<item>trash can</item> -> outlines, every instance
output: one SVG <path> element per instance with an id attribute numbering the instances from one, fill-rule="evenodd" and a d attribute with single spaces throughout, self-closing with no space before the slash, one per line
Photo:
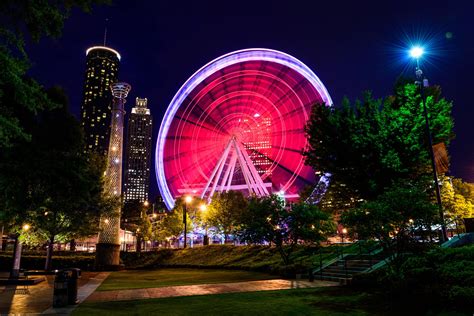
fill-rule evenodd
<path id="1" fill-rule="evenodd" d="M 81 269 L 77 268 L 72 268 L 67 270 L 70 276 L 68 280 L 68 304 L 73 305 L 78 304 L 78 297 L 77 299 L 78 293 L 78 278 L 80 278 L 81 274 Z"/>
<path id="2" fill-rule="evenodd" d="M 54 280 L 53 303 L 53 307 L 64 307 L 68 305 L 68 289 L 69 273 L 66 271 L 62 270 L 57 273 Z"/>

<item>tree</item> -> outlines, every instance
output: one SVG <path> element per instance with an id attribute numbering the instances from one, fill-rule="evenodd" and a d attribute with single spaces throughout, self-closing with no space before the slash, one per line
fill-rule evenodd
<path id="1" fill-rule="evenodd" d="M 29 141 L 32 137 L 21 120 L 21 116 L 25 113 L 35 114 L 43 110 L 55 108 L 57 105 L 48 98 L 41 85 L 26 75 L 30 65 L 25 49 L 25 37 L 29 36 L 34 42 L 38 42 L 43 36 L 52 37 L 58 37 L 61 33 L 64 22 L 74 7 L 78 7 L 89 13 L 93 4 L 107 3 L 110 1 L 94 0 L 80 0 L 54 1 L 42 0 L 38 1 L 18 0 L 1 0 L 0 5 L 0 130 L 0 149 L 11 146 L 18 141 Z"/>
<path id="2" fill-rule="evenodd" d="M 58 239 L 65 241 L 83 233 L 87 235 L 97 232 L 97 225 L 100 212 L 106 210 L 110 203 L 102 195 L 103 176 L 104 167 L 103 160 L 84 153 L 84 145 L 81 127 L 79 123 L 67 110 L 67 99 L 60 89 L 55 88 L 48 91 L 48 97 L 56 103 L 63 106 L 50 111 L 43 112 L 39 115 L 29 117 L 32 139 L 28 142 L 24 141 L 2 151 L 2 158 L 0 164 L 0 190 L 6 195 L 2 202 L 3 217 L 6 218 L 15 232 L 25 221 L 29 222 L 31 229 L 48 240 L 48 250 L 45 268 L 50 270 L 53 246 Z"/>
<path id="3" fill-rule="evenodd" d="M 214 194 L 205 214 L 204 220 L 206 225 L 215 227 L 218 231 L 224 235 L 225 242 L 227 242 L 229 235 L 234 234 L 238 231 L 241 213 L 244 212 L 247 207 L 247 201 L 241 192 L 232 190 L 227 192 L 218 192 Z"/>
<path id="4" fill-rule="evenodd" d="M 171 238 L 175 239 L 179 237 L 183 233 L 184 229 L 184 225 L 183 221 L 185 202 L 181 197 L 175 201 L 175 205 L 173 209 L 167 215 L 162 218 L 158 224 L 158 229 L 157 235 L 162 239 Z M 186 233 L 192 232 L 193 227 L 193 223 L 190 216 L 190 212 L 186 212 L 186 229 L 187 227 Z"/>
<path id="5" fill-rule="evenodd" d="M 463 182 L 461 179 L 453 178 L 445 176 L 443 178 L 441 190 L 443 209 L 445 213 L 445 218 L 448 223 L 454 223 L 457 229 L 459 225 L 463 225 L 462 220 L 464 218 L 472 217 L 474 214 L 474 187 L 472 184 Z"/>
<path id="6" fill-rule="evenodd" d="M 417 86 L 413 84 L 400 83 L 396 86 L 394 95 L 384 99 L 374 99 L 370 93 L 365 93 L 362 100 L 351 105 L 346 98 L 340 108 L 317 104 L 313 106 L 311 116 L 306 129 L 310 147 L 305 153 L 307 163 L 316 170 L 331 173 L 331 183 L 322 203 L 337 209 L 355 207 L 363 201 L 373 200 L 395 181 L 402 179 L 408 181 L 422 178 L 428 187 L 431 183 L 431 167 L 429 158 L 421 99 Z M 432 87 L 427 90 L 427 105 L 431 123 L 431 129 L 434 143 L 449 143 L 453 136 L 453 121 L 451 115 L 452 104 L 441 97 L 440 87 Z"/>
<path id="7" fill-rule="evenodd" d="M 141 253 L 141 247 L 142 241 L 147 241 L 151 239 L 152 233 L 152 226 L 149 218 L 146 211 L 147 210 L 144 204 L 138 200 L 133 200 L 125 203 L 122 212 L 122 218 L 123 228 L 133 232 L 135 232 L 136 240 L 136 251 Z"/>
<path id="8" fill-rule="evenodd" d="M 269 242 L 274 244 L 279 252 L 283 262 L 287 265 L 291 263 L 291 255 L 298 244 L 311 244 L 325 240 L 328 234 L 334 231 L 334 225 L 328 213 L 321 211 L 317 206 L 301 202 L 292 204 L 290 208 L 286 208 L 283 199 L 277 195 L 272 195 L 268 197 L 252 197 L 249 202 L 249 206 L 246 212 L 242 215 L 241 220 L 242 224 L 241 236 L 244 241 L 255 243 Z"/>
<path id="9" fill-rule="evenodd" d="M 387 190 L 374 200 L 364 202 L 357 208 L 352 209 L 342 214 L 341 222 L 349 228 L 349 234 L 356 234 L 359 239 L 374 239 L 380 241 L 384 249 L 392 254 L 399 255 L 407 251 L 410 245 L 417 242 L 416 235 L 423 235 L 425 231 L 430 232 L 432 225 L 439 223 L 437 207 L 433 205 L 423 183 L 414 185 L 403 183 L 397 183 L 386 189 Z"/>

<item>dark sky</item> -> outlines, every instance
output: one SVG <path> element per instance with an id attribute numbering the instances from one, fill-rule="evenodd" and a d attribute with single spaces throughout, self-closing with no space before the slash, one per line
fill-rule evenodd
<path id="1" fill-rule="evenodd" d="M 469 96 L 473 88 L 474 64 L 474 3 L 470 1 L 342 1 L 293 0 L 254 1 L 176 1 L 117 1 L 111 6 L 96 7 L 91 15 L 75 10 L 65 25 L 62 37 L 57 40 L 43 39 L 38 45 L 30 45 L 28 49 L 33 64 L 32 75 L 46 87 L 56 84 L 63 86 L 70 98 L 72 112 L 79 117 L 85 66 L 85 52 L 88 47 L 102 44 L 105 18 L 109 18 L 107 45 L 119 51 L 122 56 L 120 79 L 133 85 L 126 111 L 133 105 L 135 97 L 147 97 L 155 120 L 154 135 L 156 139 L 163 114 L 172 98 L 182 84 L 199 68 L 216 57 L 235 50 L 254 47 L 270 48 L 283 51 L 301 60 L 315 72 L 325 85 L 337 106 L 345 95 L 352 99 L 358 98 L 363 90 L 372 90 L 376 98 L 390 94 L 394 82 L 399 75 L 411 75 L 412 66 L 403 48 L 420 39 L 428 40 L 429 59 L 422 65 L 431 84 L 441 84 L 445 98 L 453 101 L 456 139 L 450 144 L 451 175 L 474 182 L 474 139 L 474 107 Z M 156 181 L 153 170 L 151 182 L 152 192 L 157 193 Z"/>

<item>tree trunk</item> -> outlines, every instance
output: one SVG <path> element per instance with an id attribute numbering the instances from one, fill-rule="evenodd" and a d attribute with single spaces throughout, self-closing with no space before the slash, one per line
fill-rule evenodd
<path id="1" fill-rule="evenodd" d="M 16 235 L 15 238 L 14 250 L 13 255 L 14 253 L 12 270 L 10 272 L 10 278 L 15 279 L 19 278 L 20 267 L 22 244 L 20 240 L 19 239 L 19 235 Z"/>
<path id="2" fill-rule="evenodd" d="M 136 252 L 140 253 L 141 251 L 141 245 L 142 241 L 140 237 L 137 236 L 136 241 Z"/>
<path id="3" fill-rule="evenodd" d="M 46 256 L 45 269 L 46 271 L 50 271 L 52 268 L 52 257 L 54 244 L 54 240 L 55 236 L 51 236 L 49 241 L 48 242 L 47 252 Z"/>
<path id="4" fill-rule="evenodd" d="M 76 243 L 75 239 L 72 239 L 70 242 L 70 251 L 76 251 Z"/>

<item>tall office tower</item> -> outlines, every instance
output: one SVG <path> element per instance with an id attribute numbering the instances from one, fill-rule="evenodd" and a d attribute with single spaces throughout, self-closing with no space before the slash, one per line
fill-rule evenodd
<path id="1" fill-rule="evenodd" d="M 123 144 L 124 108 L 125 100 L 131 88 L 129 84 L 121 82 L 110 85 L 114 99 L 111 114 L 110 139 L 109 143 L 105 176 L 105 194 L 110 197 L 115 197 L 119 200 L 121 196 L 122 160 Z M 96 269 L 103 270 L 117 269 L 119 267 L 120 243 L 119 233 L 120 231 L 120 205 L 118 205 L 116 210 L 101 216 L 99 227 L 100 229 L 98 240 L 96 247 Z"/>
<path id="2" fill-rule="evenodd" d="M 147 99 L 136 98 L 136 105 L 131 111 L 128 121 L 128 129 L 126 147 L 126 163 L 124 187 L 124 202 L 135 200 L 142 202 L 148 201 L 149 194 L 150 171 L 152 144 L 152 118 L 150 111 L 147 107 Z"/>
<path id="3" fill-rule="evenodd" d="M 110 85 L 117 81 L 121 55 L 116 51 L 110 48 L 103 46 L 90 47 L 86 52 L 86 66 L 83 101 L 81 108 L 82 116 L 81 120 L 84 132 L 86 144 L 86 150 L 95 152 L 106 155 L 108 149 L 112 95 L 110 91 Z"/>

